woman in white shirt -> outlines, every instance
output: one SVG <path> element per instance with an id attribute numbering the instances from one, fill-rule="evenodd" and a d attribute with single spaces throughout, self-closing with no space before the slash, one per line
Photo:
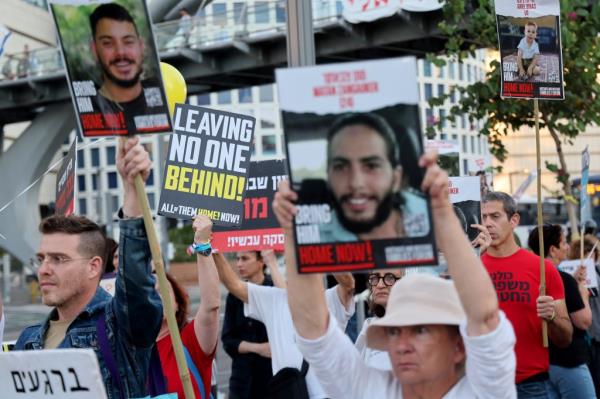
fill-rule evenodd
<path id="1" fill-rule="evenodd" d="M 421 189 L 429 194 L 434 222 L 436 241 L 445 255 L 452 281 L 418 273 L 402 279 L 391 290 L 385 316 L 371 324 L 367 331 L 367 345 L 375 349 L 386 350 L 389 354 L 393 371 L 377 370 L 366 365 L 349 340 L 332 320 L 324 300 L 322 276 L 315 274 L 297 274 L 293 235 L 293 218 L 297 211 L 294 201 L 298 198 L 286 181 L 281 182 L 272 207 L 285 233 L 288 303 L 296 332 L 298 348 L 331 398 L 357 399 L 370 398 L 403 399 L 423 398 L 434 399 L 516 399 L 515 377 L 516 361 L 514 350 L 515 336 L 511 324 L 499 309 L 498 299 L 489 275 L 474 252 L 456 216 L 448 197 L 449 188 L 448 175 L 438 167 L 436 154 L 428 154 L 421 157 L 419 164 L 427 168 Z"/>

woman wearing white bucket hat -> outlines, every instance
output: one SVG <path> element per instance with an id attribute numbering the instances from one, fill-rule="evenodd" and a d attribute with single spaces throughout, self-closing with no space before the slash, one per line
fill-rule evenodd
<path id="1" fill-rule="evenodd" d="M 388 351 L 393 371 L 383 371 L 368 367 L 343 333 L 330 319 L 323 297 L 322 279 L 320 275 L 298 275 L 294 256 L 292 220 L 296 210 L 293 201 L 297 198 L 285 181 L 281 184 L 273 205 L 274 210 L 286 234 L 286 259 L 288 290 L 288 301 L 297 335 L 297 343 L 303 355 L 332 399 L 371 398 L 436 399 L 501 398 L 516 398 L 514 380 L 516 364 L 514 352 L 515 336 L 511 325 L 499 308 L 496 294 L 488 274 L 477 257 L 464 233 L 448 199 L 448 176 L 436 165 L 437 155 L 427 154 L 420 159 L 420 166 L 428 168 L 421 188 L 430 195 L 437 241 L 446 258 L 453 282 L 426 275 L 412 275 L 404 278 L 394 285 L 389 298 L 385 316 L 371 324 L 367 332 L 367 345 L 371 348 Z"/>

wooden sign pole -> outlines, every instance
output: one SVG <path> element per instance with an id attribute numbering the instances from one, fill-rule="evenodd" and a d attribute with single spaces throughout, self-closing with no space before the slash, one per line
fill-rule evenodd
<path id="1" fill-rule="evenodd" d="M 163 311 L 166 317 L 169 333 L 171 337 L 173 347 L 177 365 L 184 391 L 185 399 L 196 399 L 189 371 L 184 353 L 179 330 L 174 311 L 169 289 L 169 285 L 164 268 L 164 264 L 148 200 L 144 182 L 140 174 L 135 177 L 134 183 L 140 207 L 142 211 L 145 229 L 148 239 L 154 266 L 159 284 L 159 291 L 161 295 L 163 304 Z M 122 138 L 121 145 L 125 144 L 125 138 Z"/>
<path id="2" fill-rule="evenodd" d="M 543 230 L 542 198 L 541 189 L 541 155 L 539 125 L 539 104 L 538 99 L 534 99 L 535 128 L 536 136 L 536 150 L 537 172 L 537 218 L 540 255 L 540 296 L 544 296 L 546 292 L 545 263 L 544 239 Z M 548 331 L 547 320 L 542 320 L 542 332 L 543 346 L 548 348 Z"/>

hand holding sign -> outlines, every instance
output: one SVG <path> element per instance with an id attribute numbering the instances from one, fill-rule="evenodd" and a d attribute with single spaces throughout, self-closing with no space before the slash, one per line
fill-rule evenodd
<path id="1" fill-rule="evenodd" d="M 485 226 L 478 224 L 472 224 L 471 227 L 479 230 L 480 232 L 476 237 L 470 244 L 475 248 L 479 248 L 480 253 L 484 253 L 491 244 L 492 240 L 490 234 Z"/>
<path id="2" fill-rule="evenodd" d="M 212 227 L 213 223 L 207 216 L 203 215 L 199 215 L 194 218 L 193 226 L 192 227 L 195 233 L 194 238 L 194 243 L 205 243 L 210 241 L 212 233 Z"/>
<path id="3" fill-rule="evenodd" d="M 133 137 L 126 140 L 120 140 L 117 156 L 117 168 L 122 179 L 125 196 L 122 210 L 127 217 L 138 217 L 142 215 L 142 211 L 139 203 L 134 181 L 136 176 L 140 174 L 143 180 L 147 179 L 149 175 L 151 167 L 151 161 L 148 153 L 140 143 L 138 137 Z"/>
<path id="4" fill-rule="evenodd" d="M 587 273 L 586 266 L 582 264 L 576 270 L 573 275 L 573 276 L 579 284 L 585 284 L 587 280 Z"/>
<path id="5" fill-rule="evenodd" d="M 143 180 L 145 181 L 149 176 L 152 164 L 148 153 L 140 143 L 138 137 L 127 138 L 127 141 L 120 141 L 117 159 L 117 168 L 123 180 L 132 185 L 137 174 L 141 174 Z"/>
<path id="6" fill-rule="evenodd" d="M 273 210 L 279 222 L 285 233 L 290 234 L 293 228 L 293 219 L 297 212 L 297 207 L 292 203 L 298 199 L 297 194 L 290 189 L 288 180 L 280 182 L 278 191 L 275 195 L 275 198 L 273 204 Z"/>

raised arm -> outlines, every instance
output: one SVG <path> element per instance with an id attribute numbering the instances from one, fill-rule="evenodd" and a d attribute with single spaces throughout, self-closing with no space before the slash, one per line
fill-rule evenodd
<path id="1" fill-rule="evenodd" d="M 224 256 L 220 253 L 214 253 L 213 257 L 218 274 L 219 279 L 230 293 L 245 303 L 248 303 L 248 290 L 247 283 L 241 280 L 234 272 Z"/>
<path id="2" fill-rule="evenodd" d="M 581 265 L 574 274 L 574 277 L 577 283 L 578 290 L 584 304 L 584 308 L 574 312 L 570 313 L 570 317 L 574 325 L 580 329 L 586 330 L 592 325 L 592 314 L 589 301 L 589 291 L 586 285 L 587 275 L 585 266 Z"/>
<path id="3" fill-rule="evenodd" d="M 281 181 L 273 203 L 273 209 L 284 231 L 286 275 L 287 279 L 288 302 L 295 328 L 299 335 L 308 339 L 316 339 L 324 335 L 327 330 L 329 319 L 329 314 L 326 302 L 323 283 L 323 276 L 319 274 L 307 274 L 299 275 L 296 266 L 293 226 L 292 220 L 297 211 L 293 202 L 297 200 L 297 195 L 290 189 L 288 181 Z"/>
<path id="4" fill-rule="evenodd" d="M 124 203 L 122 208 L 124 219 L 120 221 L 120 236 L 119 253 L 120 265 L 117 276 L 113 301 L 113 307 L 119 327 L 118 331 L 123 334 L 130 343 L 139 347 L 149 347 L 154 343 L 162 321 L 162 306 L 160 298 L 154 286 L 154 281 L 151 276 L 150 263 L 151 255 L 145 228 L 141 218 L 142 214 L 134 184 L 135 177 L 140 174 L 145 181 L 150 173 L 151 163 L 149 155 L 140 144 L 138 137 L 133 137 L 124 142 L 120 142 L 117 158 L 117 167 L 122 179 L 124 194 Z M 140 322 L 142 314 L 144 322 Z"/>
<path id="5" fill-rule="evenodd" d="M 273 281 L 273 285 L 276 287 L 285 289 L 287 285 L 285 280 L 283 276 L 280 271 L 276 256 L 274 250 L 269 249 L 261 251 L 261 256 L 265 264 L 268 268 L 270 272 L 271 277 Z"/>
<path id="6" fill-rule="evenodd" d="M 200 304 L 194 319 L 194 328 L 197 340 L 201 348 L 205 354 L 209 354 L 213 352 L 217 343 L 219 332 L 219 315 L 220 299 L 219 278 L 213 257 L 197 254 L 196 259 L 198 274 L 198 286 L 200 290 Z M 211 237 L 212 227 L 212 222 L 207 216 L 197 216 L 193 222 L 194 236 L 194 242 L 199 243 L 209 242 Z"/>
<path id="7" fill-rule="evenodd" d="M 428 153 L 422 156 L 419 162 L 420 166 L 428 168 L 422 184 L 422 190 L 429 193 L 437 242 L 447 261 L 449 272 L 452 278 L 467 316 L 467 331 L 470 336 L 479 336 L 495 330 L 499 323 L 499 307 L 496 293 L 490 278 L 487 272 L 473 250 L 454 212 L 448 197 L 448 176 L 437 164 L 437 155 Z"/>

